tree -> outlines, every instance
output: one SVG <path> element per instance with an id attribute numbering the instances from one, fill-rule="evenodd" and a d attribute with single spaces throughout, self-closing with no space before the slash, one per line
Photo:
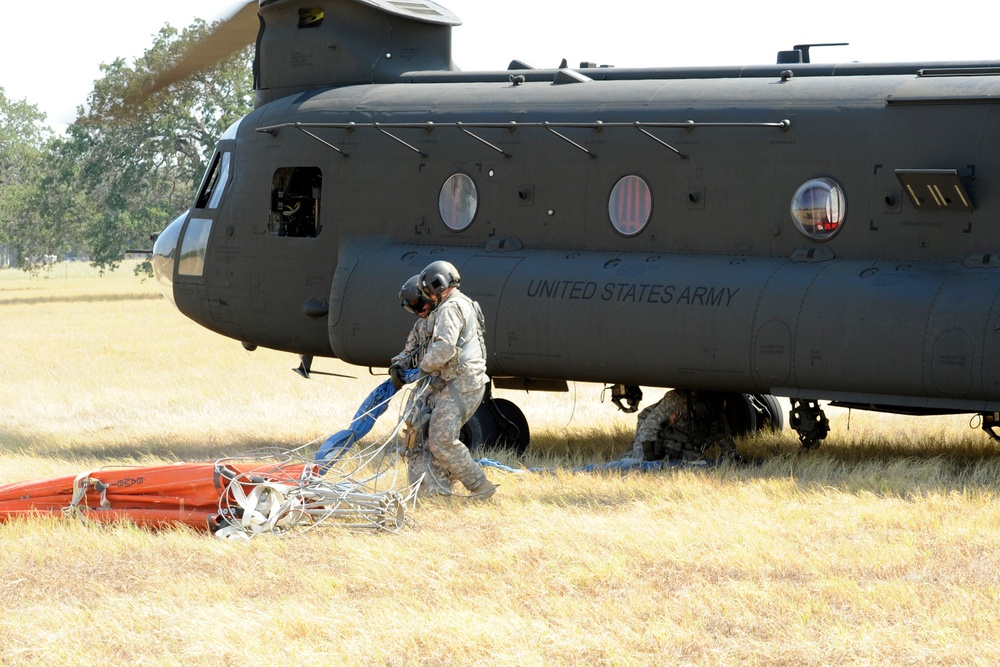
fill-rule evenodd
<path id="1" fill-rule="evenodd" d="M 0 86 L 0 266 L 8 267 L 19 263 L 19 259 L 26 256 L 42 256 L 50 253 L 45 242 L 30 243 L 31 234 L 23 233 L 40 223 L 30 205 L 35 187 L 45 163 L 45 148 L 50 139 L 51 131 L 43 125 L 46 116 L 26 101 L 12 101 L 7 98 L 4 89 Z"/>
<path id="2" fill-rule="evenodd" d="M 102 66 L 103 77 L 96 81 L 89 99 L 89 113 L 80 108 L 77 120 L 68 128 L 66 137 L 52 143 L 51 168 L 33 202 L 59 220 L 62 241 L 86 247 L 95 266 L 115 269 L 128 249 L 150 247 L 150 234 L 159 231 L 190 205 L 217 140 L 230 125 L 252 110 L 253 92 L 249 48 L 207 70 L 145 97 L 137 96 L 159 72 L 167 71 L 183 52 L 211 31 L 200 19 L 180 33 L 168 25 L 161 29 L 150 48 L 130 66 L 122 58 Z"/>

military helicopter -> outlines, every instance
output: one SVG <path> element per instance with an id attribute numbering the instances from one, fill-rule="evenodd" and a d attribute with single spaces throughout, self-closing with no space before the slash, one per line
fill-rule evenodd
<path id="1" fill-rule="evenodd" d="M 463 291 L 479 301 L 486 316 L 490 374 L 496 387 L 564 391 L 567 381 L 605 382 L 622 409 L 637 410 L 643 385 L 725 392 L 734 430 L 747 431 L 784 423 L 776 395 L 791 400 L 790 424 L 806 447 L 816 447 L 830 429 L 821 404 L 914 415 L 976 413 L 994 439 L 1000 411 L 1000 231 L 992 225 L 1000 208 L 991 196 L 1000 191 L 1000 61 L 820 64 L 811 61 L 811 44 L 779 52 L 776 64 L 740 67 L 614 68 L 588 63 L 540 70 L 515 60 L 503 71 L 460 71 L 451 59 L 451 32 L 459 17 L 431 0 L 262 0 L 248 4 L 158 84 L 163 85 L 255 38 L 256 108 L 223 135 L 192 206 L 157 235 L 153 269 L 166 294 L 184 315 L 252 350 L 262 346 L 301 355 L 298 371 L 308 378 L 316 358 L 335 357 L 359 366 L 386 367 L 413 322 L 394 302 L 401 283 L 433 260 L 446 259 L 459 267 Z M 528 426 L 516 405 L 488 397 L 468 427 L 467 437 L 526 447 Z"/>

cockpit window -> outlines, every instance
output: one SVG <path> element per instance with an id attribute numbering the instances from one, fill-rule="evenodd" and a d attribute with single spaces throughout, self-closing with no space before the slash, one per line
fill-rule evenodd
<path id="1" fill-rule="evenodd" d="M 203 185 L 196 202 L 195 208 L 202 209 L 218 207 L 227 182 L 229 178 L 229 172 L 231 161 L 231 152 L 225 151 L 216 154 L 204 181 Z"/>
<path id="2" fill-rule="evenodd" d="M 791 204 L 791 216 L 797 228 L 805 235 L 813 240 L 822 241 L 831 238 L 841 230 L 846 214 L 846 201 L 843 188 L 833 179 L 824 177 L 809 180 L 798 188 L 793 197 Z"/>
<path id="3" fill-rule="evenodd" d="M 269 221 L 269 230 L 273 236 L 288 237 L 316 237 L 321 230 L 320 217 L 322 186 L 322 174 L 319 168 L 311 167 L 291 167 L 277 169 L 273 175 L 271 198 L 271 211 Z"/>
<path id="4" fill-rule="evenodd" d="M 191 218 L 184 232 L 178 265 L 178 274 L 182 276 L 202 276 L 204 272 L 205 258 L 212 225 L 212 220 L 199 218 Z"/>
<path id="5" fill-rule="evenodd" d="M 165 297 L 176 305 L 173 292 L 173 286 L 178 240 L 188 214 L 186 210 L 174 220 L 157 236 L 153 249 L 152 265 L 154 274 Z"/>

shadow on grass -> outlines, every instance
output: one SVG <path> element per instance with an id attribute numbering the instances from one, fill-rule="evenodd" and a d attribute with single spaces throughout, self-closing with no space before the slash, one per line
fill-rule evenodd
<path id="1" fill-rule="evenodd" d="M 644 472 L 632 469 L 577 470 L 586 466 L 616 461 L 630 446 L 619 433 L 610 439 L 607 430 L 596 428 L 591 431 L 582 430 L 566 440 L 544 433 L 535 438 L 526 454 L 520 457 L 510 451 L 476 451 L 473 456 L 493 459 L 513 468 L 544 468 L 556 473 L 656 479 L 681 473 L 702 475 L 732 485 L 763 480 L 791 481 L 805 493 L 821 489 L 899 498 L 914 498 L 954 492 L 1000 493 L 1000 445 L 981 433 L 969 433 L 945 442 L 931 439 L 879 437 L 859 442 L 845 442 L 833 437 L 814 450 L 803 450 L 793 432 L 759 434 L 739 440 L 739 447 L 747 462 L 712 465 L 669 467 L 661 471 Z M 231 441 L 168 440 L 151 434 L 127 444 L 100 442 L 54 442 L 49 438 L 0 430 L 0 456 L 29 456 L 81 464 L 140 465 L 174 462 L 212 461 L 226 457 L 237 457 L 261 449 L 297 449 L 302 441 L 284 442 L 234 434 Z M 640 485 L 619 486 L 583 493 L 577 488 L 547 493 L 535 498 L 540 502 L 567 505 L 621 506 L 649 493 Z"/>
<path id="2" fill-rule="evenodd" d="M 0 297 L 0 306 L 9 305 L 31 305 L 65 303 L 85 303 L 118 302 L 156 300 L 161 300 L 165 297 L 158 293 L 126 293 L 124 294 L 103 294 L 56 296 L 10 296 Z"/>
<path id="3" fill-rule="evenodd" d="M 785 454 L 760 460 L 759 474 L 794 479 L 800 488 L 811 489 L 824 486 L 847 492 L 866 492 L 881 496 L 911 499 L 955 492 L 1000 493 L 1000 446 L 986 435 L 978 432 L 946 443 L 930 439 L 902 442 L 886 439 L 848 443 L 832 442 L 813 451 L 796 448 Z"/>
<path id="4" fill-rule="evenodd" d="M 272 439 L 265 440 L 251 437 L 235 438 L 233 442 L 168 440 L 153 436 L 138 439 L 128 444 L 100 442 L 94 443 L 78 442 L 54 442 L 50 438 L 0 431 L 0 456 L 29 456 L 69 462 L 106 463 L 110 465 L 131 464 L 214 461 L 220 458 L 242 455 L 257 450 L 273 448 L 292 449 L 300 446 L 301 442 L 283 442 Z"/>
<path id="5" fill-rule="evenodd" d="M 765 433 L 739 439 L 739 447 L 746 460 L 740 463 L 723 462 L 700 466 L 684 465 L 646 472 L 632 469 L 581 470 L 575 474 L 656 479 L 681 474 L 695 474 L 733 485 L 762 481 L 792 482 L 803 493 L 830 491 L 892 498 L 915 499 L 937 494 L 962 493 L 1000 494 L 1000 445 L 981 432 L 958 433 L 943 442 L 932 438 L 882 436 L 849 443 L 834 437 L 814 450 L 803 450 L 794 432 L 786 431 L 779 433 Z M 507 453 L 499 452 L 496 459 L 511 466 L 554 468 L 560 472 L 570 472 L 589 463 L 614 462 L 623 446 L 621 442 L 586 442 L 585 450 L 605 455 L 590 461 L 582 460 L 572 451 L 568 455 L 559 447 L 556 456 L 533 445 L 519 462 Z M 624 505 L 643 495 L 642 489 L 631 485 L 604 489 L 593 494 L 581 494 L 577 491 L 551 493 L 537 500 L 547 503 L 574 505 Z"/>

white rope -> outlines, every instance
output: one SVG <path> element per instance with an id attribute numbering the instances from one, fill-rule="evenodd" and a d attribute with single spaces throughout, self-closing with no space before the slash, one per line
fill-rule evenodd
<path id="1" fill-rule="evenodd" d="M 423 376 L 409 385 L 399 408 L 395 426 L 371 444 L 363 447 L 354 443 L 320 475 L 321 468 L 308 453 L 316 443 L 324 441 L 339 430 L 290 450 L 269 449 L 218 460 L 215 465 L 221 479 L 226 479 L 219 506 L 219 525 L 213 534 L 222 539 L 247 539 L 264 534 L 288 536 L 333 524 L 341 526 L 397 532 L 412 527 L 412 513 L 424 476 L 402 488 L 396 489 L 401 460 L 399 442 L 401 430 L 430 384 L 430 377 Z M 349 422 L 349 426 L 383 408 L 392 396 Z M 288 471 L 300 466 L 303 472 L 297 478 Z M 249 462 L 253 463 L 252 471 L 238 472 Z"/>
<path id="2" fill-rule="evenodd" d="M 100 492 L 100 505 L 101 509 L 110 509 L 111 505 L 106 496 L 106 492 L 108 487 L 99 480 L 91 477 L 92 472 L 84 472 L 79 474 L 74 478 L 73 487 L 73 494 L 70 504 L 62 509 L 63 514 L 69 516 L 81 516 L 83 510 L 89 509 L 84 502 L 82 510 L 80 505 L 85 499 L 87 494 L 92 488 Z"/>
<path id="3" fill-rule="evenodd" d="M 342 460 L 323 477 L 317 476 L 315 463 L 302 459 L 303 473 L 301 479 L 292 479 L 287 469 L 300 463 L 287 451 L 280 462 L 260 465 L 250 472 L 231 474 L 220 502 L 220 514 L 226 521 L 225 530 L 216 531 L 216 536 L 233 538 L 238 528 L 245 538 L 261 534 L 285 535 L 312 529 L 334 521 L 350 527 L 398 531 L 409 526 L 408 508 L 414 504 L 417 488 L 377 489 L 377 483 L 391 472 L 394 479 L 399 456 L 383 456 L 388 445 L 388 441 L 359 450 L 357 456 Z M 215 463 L 218 469 L 237 459 L 225 459 Z M 359 474 L 367 470 L 375 471 L 361 479 Z M 384 468 L 387 464 L 390 469 L 375 470 L 375 462 Z"/>

